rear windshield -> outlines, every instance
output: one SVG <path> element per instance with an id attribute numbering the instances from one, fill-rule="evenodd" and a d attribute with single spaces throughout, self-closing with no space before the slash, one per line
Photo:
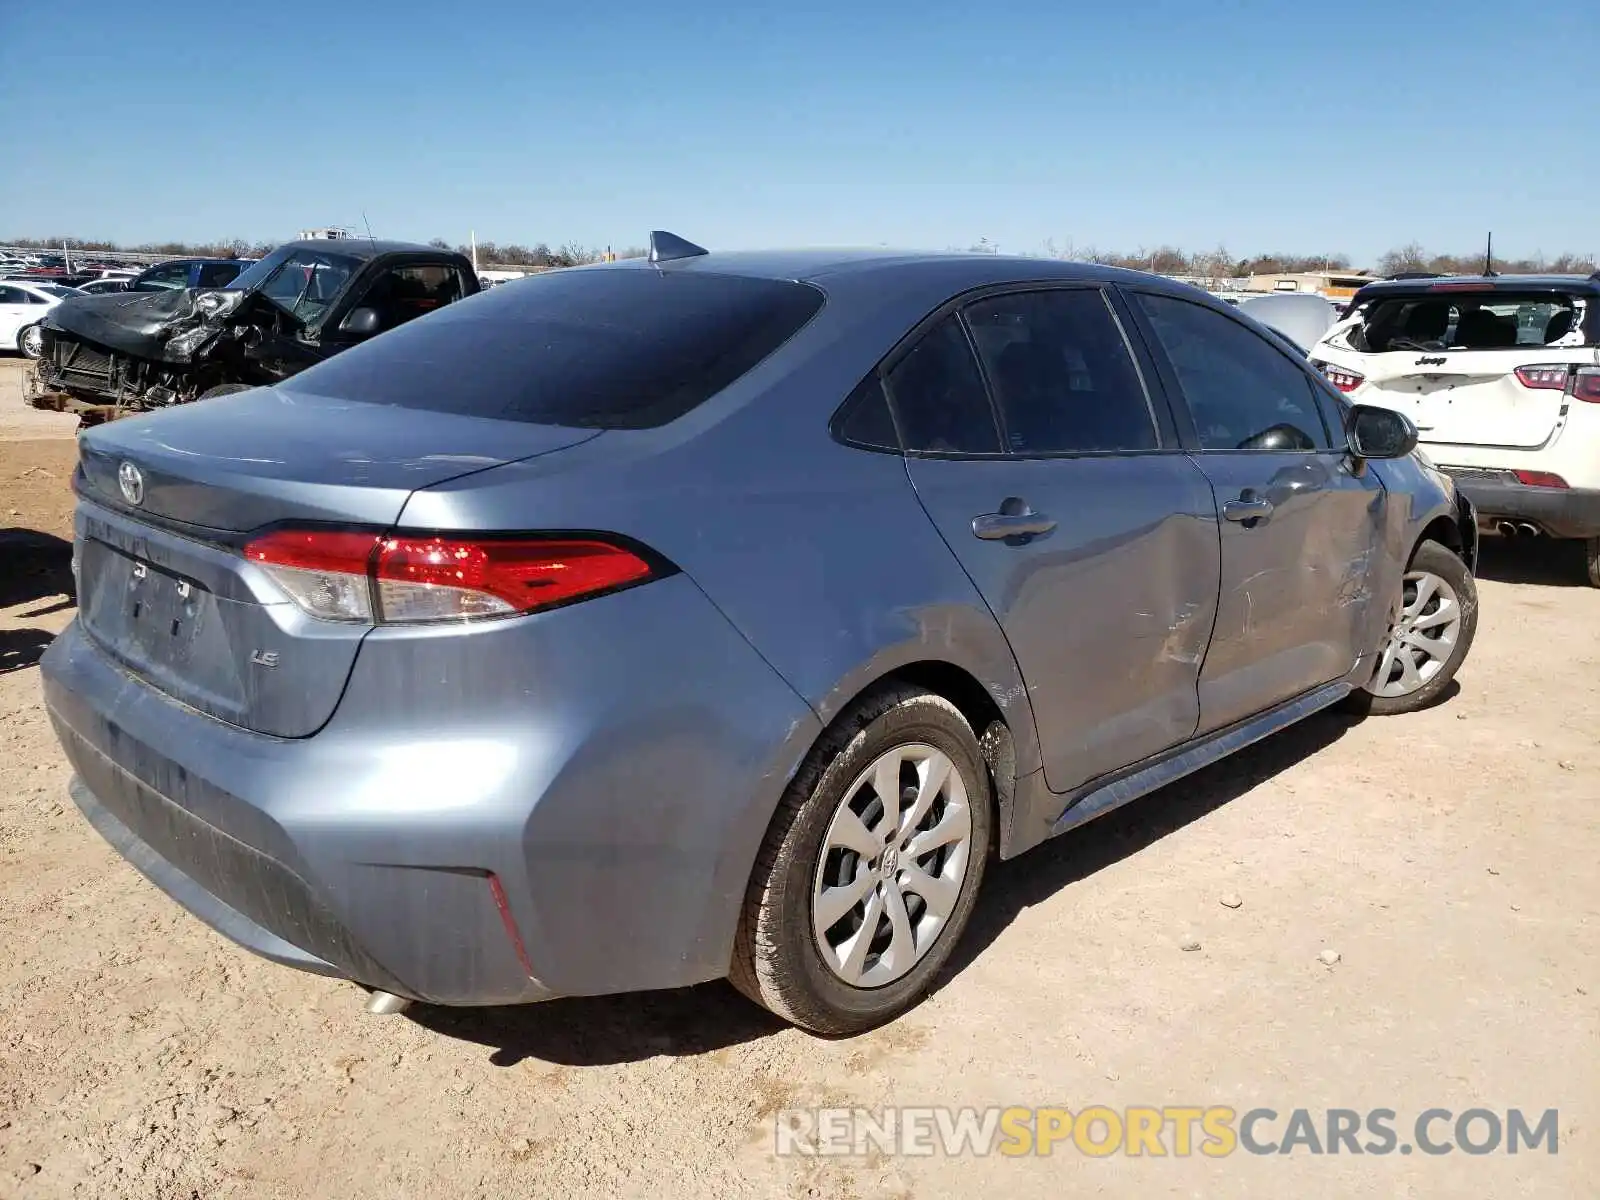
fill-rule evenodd
<path id="1" fill-rule="evenodd" d="M 795 333 L 822 307 L 823 295 L 802 283 L 695 272 L 601 268 L 559 271 L 510 283 L 430 314 L 301 373 L 287 386 L 293 390 L 408 408 L 585 428 L 615 429 L 656 427 L 683 415 L 741 377 Z"/>
<path id="2" fill-rule="evenodd" d="M 1496 289 L 1480 292 L 1456 292 L 1387 297 L 1373 302 L 1350 342 L 1355 348 L 1372 352 L 1463 349 L 1477 350 L 1584 343 L 1584 299 L 1549 291 L 1520 294 Z"/>

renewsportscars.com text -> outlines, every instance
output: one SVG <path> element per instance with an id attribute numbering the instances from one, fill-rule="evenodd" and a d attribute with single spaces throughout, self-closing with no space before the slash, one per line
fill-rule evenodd
<path id="1" fill-rule="evenodd" d="M 1063 1107 L 950 1108 L 904 1107 L 875 1110 L 844 1108 L 788 1109 L 776 1114 L 774 1151 L 781 1156 L 864 1156 L 870 1153 L 912 1156 L 1044 1156 L 1063 1151 L 1093 1157 L 1228 1157 L 1241 1151 L 1255 1155 L 1411 1155 L 1559 1153 L 1559 1117 L 1557 1109 L 1429 1108 L 1404 1119 L 1393 1109 L 1236 1108 L 1225 1106 L 1131 1106 L 1119 1109 L 1097 1105 L 1074 1110 Z"/>

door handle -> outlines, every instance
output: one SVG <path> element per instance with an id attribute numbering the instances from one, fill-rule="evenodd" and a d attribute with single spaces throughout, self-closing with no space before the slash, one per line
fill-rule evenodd
<path id="1" fill-rule="evenodd" d="M 1269 517 L 1274 510 L 1274 504 L 1264 497 L 1256 496 L 1247 492 L 1237 499 L 1225 502 L 1222 509 L 1223 516 L 1228 521 L 1246 524 Z"/>
<path id="2" fill-rule="evenodd" d="M 972 531 L 976 537 L 986 540 L 1006 540 L 1014 538 L 1030 538 L 1051 532 L 1058 525 L 1055 520 L 1034 511 L 1027 509 L 1018 513 L 998 513 L 984 514 L 974 517 L 971 524 Z"/>

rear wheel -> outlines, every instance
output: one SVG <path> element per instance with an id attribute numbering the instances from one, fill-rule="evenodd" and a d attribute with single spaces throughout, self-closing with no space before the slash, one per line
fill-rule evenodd
<path id="1" fill-rule="evenodd" d="M 19 331 L 17 338 L 17 348 L 22 355 L 29 359 L 39 359 L 43 352 L 43 342 L 42 331 L 39 325 L 33 324 Z"/>
<path id="2" fill-rule="evenodd" d="M 941 696 L 901 687 L 868 700 L 824 739 L 791 786 L 769 829 L 749 885 L 731 972 L 732 982 L 750 998 L 805 1029 L 832 1036 L 857 1033 L 893 1019 L 921 1000 L 944 965 L 970 918 L 985 867 L 992 823 L 991 787 L 975 734 L 960 712 Z"/>
<path id="3" fill-rule="evenodd" d="M 1591 586 L 1600 587 L 1600 536 L 1588 538 L 1585 544 L 1585 557 L 1587 577 Z"/>
<path id="4" fill-rule="evenodd" d="M 1362 708 L 1375 715 L 1415 712 L 1436 702 L 1452 680 L 1471 647 L 1477 624 L 1477 596 L 1474 578 L 1460 558 L 1440 543 L 1425 540 L 1417 549 L 1403 577 L 1401 593 L 1392 608 L 1389 634 L 1374 674 L 1358 700 Z"/>

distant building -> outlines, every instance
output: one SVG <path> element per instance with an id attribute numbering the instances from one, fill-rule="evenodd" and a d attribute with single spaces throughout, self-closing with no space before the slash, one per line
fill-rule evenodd
<path id="1" fill-rule="evenodd" d="M 327 240 L 347 238 L 351 236 L 351 230 L 340 227 L 324 227 L 299 231 L 299 240 Z"/>
<path id="2" fill-rule="evenodd" d="M 1297 292 L 1317 294 L 1332 298 L 1348 298 L 1363 286 L 1374 281 L 1375 277 L 1364 271 L 1338 271 L 1287 272 L 1251 274 L 1241 290 L 1252 293 L 1274 293 Z"/>

